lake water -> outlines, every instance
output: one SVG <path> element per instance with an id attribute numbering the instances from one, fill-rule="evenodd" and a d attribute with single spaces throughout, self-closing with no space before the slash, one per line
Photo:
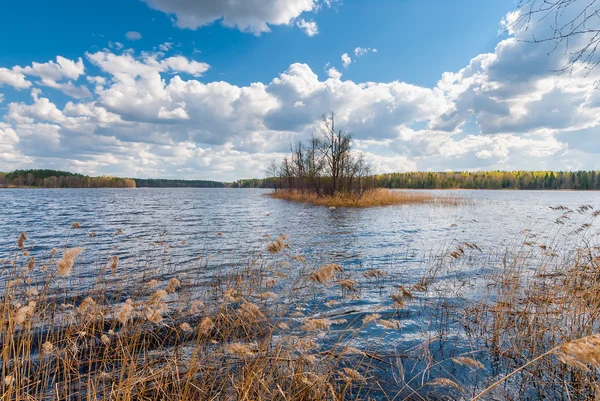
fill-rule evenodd
<path id="1" fill-rule="evenodd" d="M 189 245 L 181 256 L 193 259 L 210 246 L 226 254 L 250 249 L 265 244 L 264 235 L 289 234 L 295 248 L 303 252 L 323 254 L 323 258 L 338 258 L 350 263 L 383 264 L 390 255 L 399 254 L 409 248 L 437 252 L 453 241 L 472 241 L 487 250 L 522 240 L 524 228 L 542 230 L 562 214 L 548 207 L 562 205 L 575 209 L 584 203 L 600 208 L 600 192 L 518 191 L 431 191 L 444 195 L 453 195 L 469 201 L 454 208 L 426 205 L 329 210 L 328 208 L 287 202 L 263 196 L 270 190 L 251 189 L 17 189 L 0 191 L 0 255 L 5 256 L 14 249 L 16 238 L 25 230 L 39 251 L 56 247 L 69 236 L 71 242 L 84 242 L 89 232 L 95 232 L 98 246 L 107 246 L 118 229 L 128 238 L 152 238 L 163 233 L 173 242 L 187 241 Z M 75 231 L 68 230 L 74 221 L 78 221 L 84 229 Z M 223 233 L 216 242 L 216 233 Z"/>
<path id="2" fill-rule="evenodd" d="M 556 252 L 566 250 L 582 236 L 599 229 L 592 225 L 583 232 L 577 229 L 592 219 L 590 215 L 576 212 L 584 204 L 600 209 L 600 192 L 524 191 L 431 191 L 436 195 L 461 197 L 464 201 L 459 206 L 405 205 L 362 209 L 334 209 L 267 198 L 268 189 L 191 189 L 17 189 L 0 191 L 0 258 L 7 258 L 17 252 L 16 241 L 21 232 L 26 231 L 34 254 L 42 254 L 66 244 L 82 246 L 86 249 L 78 269 L 91 271 L 88 280 L 93 280 L 93 270 L 87 266 L 116 253 L 124 264 L 133 259 L 160 257 L 172 272 L 202 256 L 211 256 L 211 263 L 220 264 L 263 250 L 270 240 L 264 236 L 289 235 L 292 252 L 305 255 L 310 265 L 337 262 L 360 283 L 361 298 L 344 305 L 339 311 L 333 308 L 322 311 L 324 315 L 344 314 L 349 318 L 376 311 L 384 316 L 391 313 L 389 292 L 382 291 L 383 286 L 363 285 L 361 272 L 373 268 L 384 270 L 389 274 L 383 281 L 386 286 L 414 284 L 435 261 L 446 260 L 451 251 L 464 242 L 476 244 L 481 250 L 467 250 L 467 261 L 455 264 L 456 269 L 438 277 L 449 289 L 448 301 L 453 301 L 452 288 L 468 283 L 476 294 L 476 278 L 497 269 L 505 252 L 520 247 L 530 233 L 536 233 L 536 243 Z M 363 330 L 357 338 L 357 342 L 379 337 L 381 350 L 389 350 L 416 345 L 434 331 L 435 321 L 422 303 L 408 308 L 403 318 L 404 329 L 391 334 L 376 326 Z M 552 209 L 560 205 L 576 211 L 568 219 L 555 223 L 564 211 Z M 77 282 L 80 289 L 86 286 L 86 277 L 84 273 Z M 71 224 L 78 221 L 82 229 L 72 231 Z M 143 269 L 145 265 L 137 263 L 137 268 Z"/>
<path id="3" fill-rule="evenodd" d="M 255 189 L 185 189 L 17 189 L 0 191 L 0 258 L 9 256 L 16 251 L 16 240 L 21 232 L 26 231 L 35 253 L 42 254 L 66 244 L 84 247 L 88 256 L 81 261 L 89 264 L 109 254 L 116 254 L 124 261 L 168 254 L 168 262 L 175 269 L 202 256 L 211 255 L 214 263 L 234 260 L 264 249 L 270 240 L 264 236 L 289 235 L 293 251 L 303 255 L 316 266 L 336 261 L 349 271 L 359 273 L 367 268 L 378 268 L 397 275 L 402 284 L 414 282 L 434 260 L 465 241 L 481 247 L 482 252 L 470 252 L 475 261 L 461 267 L 463 275 L 476 274 L 474 270 L 492 268 L 490 258 L 523 243 L 528 230 L 541 236 L 535 241 L 553 248 L 566 245 L 565 238 L 576 239 L 571 233 L 590 218 L 576 214 L 558 228 L 555 220 L 564 213 L 551 207 L 564 206 L 575 210 L 582 204 L 600 208 L 600 192 L 532 191 L 431 191 L 437 195 L 458 197 L 465 200 L 459 206 L 405 205 L 359 209 L 328 208 L 273 199 L 265 196 L 271 190 Z M 83 229 L 71 230 L 71 224 L 78 221 Z"/>

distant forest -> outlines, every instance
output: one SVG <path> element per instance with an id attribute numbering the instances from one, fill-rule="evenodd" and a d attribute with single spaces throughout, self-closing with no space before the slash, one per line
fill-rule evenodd
<path id="1" fill-rule="evenodd" d="M 600 171 L 555 172 L 551 171 L 487 171 L 483 172 L 417 172 L 382 174 L 368 177 L 370 187 L 421 189 L 512 189 L 535 190 L 600 190 Z M 181 187 L 236 188 L 282 188 L 282 178 L 246 179 L 228 183 L 206 180 L 137 179 L 104 176 L 94 177 L 57 170 L 16 170 L 9 173 L 0 173 L 0 188 L 15 187 L 68 188 L 124 188 L 147 187 L 177 188 Z"/>
<path id="2" fill-rule="evenodd" d="M 62 171 L 54 170 L 16 170 L 9 173 L 0 173 L 0 188 L 15 187 L 65 188 L 136 188 L 135 181 L 131 179 L 105 176 L 94 177 Z"/>
<path id="3" fill-rule="evenodd" d="M 371 187 L 380 187 L 394 189 L 509 189 L 532 190 L 600 190 L 600 171 L 583 171 L 565 172 L 543 171 L 486 171 L 484 172 L 421 172 L 395 173 L 376 175 L 369 177 Z M 279 178 L 268 178 L 264 179 L 240 180 L 232 186 L 244 188 L 248 187 L 255 188 L 280 188 L 286 184 Z"/>
<path id="4" fill-rule="evenodd" d="M 600 189 L 600 171 L 584 171 L 564 172 L 542 171 L 485 171 L 483 172 L 426 172 L 382 174 L 374 177 L 377 186 L 392 188 L 437 189 L 510 189 L 533 190 L 581 190 Z"/>
<path id="5" fill-rule="evenodd" d="M 196 187 L 197 188 L 220 188 L 228 186 L 226 183 L 207 180 L 185 180 L 163 179 L 133 179 L 138 187 L 166 188 Z"/>

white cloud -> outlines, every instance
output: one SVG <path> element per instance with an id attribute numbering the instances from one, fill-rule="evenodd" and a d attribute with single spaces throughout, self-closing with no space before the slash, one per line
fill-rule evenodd
<path id="1" fill-rule="evenodd" d="M 164 52 L 167 52 L 172 49 L 174 44 L 171 42 L 166 42 L 164 43 L 159 45 L 159 49 Z"/>
<path id="2" fill-rule="evenodd" d="M 377 53 L 377 49 L 365 48 L 360 47 L 357 47 L 354 49 L 354 53 L 356 57 L 359 57 L 367 54 L 370 52 Z"/>
<path id="3" fill-rule="evenodd" d="M 0 122 L 0 166 L 6 170 L 19 167 L 31 161 L 31 159 L 21 154 L 17 149 L 19 141 L 19 137 L 12 127 L 8 124 Z"/>
<path id="4" fill-rule="evenodd" d="M 78 99 L 83 99 L 92 97 L 92 93 L 90 91 L 87 87 L 83 85 L 79 86 L 74 85 L 72 81 L 60 83 L 50 80 L 43 80 L 42 83 L 45 86 L 59 90 L 65 94 L 73 98 Z"/>
<path id="5" fill-rule="evenodd" d="M 296 25 L 304 31 L 309 37 L 313 37 L 319 33 L 317 24 L 313 21 L 307 21 L 303 18 L 298 21 L 297 21 Z"/>
<path id="6" fill-rule="evenodd" d="M 207 64 L 179 56 L 165 58 L 162 53 L 145 53 L 101 51 L 85 55 L 101 71 L 85 78 L 94 88 L 92 101 L 70 101 L 63 107 L 48 94 L 34 88 L 30 102 L 12 102 L 6 93 L 7 114 L 0 126 L 0 170 L 26 165 L 49 166 L 82 172 L 140 176 L 229 179 L 261 175 L 268 163 L 286 153 L 290 142 L 310 137 L 322 113 L 335 110 L 338 126 L 352 133 L 356 147 L 379 172 L 407 170 L 542 169 L 586 168 L 600 170 L 600 94 L 592 84 L 600 75 L 600 70 L 589 75 L 558 76 L 552 71 L 566 62 L 564 52 L 549 53 L 549 47 L 522 42 L 524 33 L 515 30 L 514 36 L 500 42 L 493 53 L 478 55 L 462 70 L 444 73 L 435 87 L 422 87 L 401 82 L 357 82 L 341 79 L 341 73 L 333 67 L 325 67 L 329 78 L 321 80 L 307 64 L 294 63 L 270 81 L 239 86 L 226 82 L 203 82 L 197 78 L 209 68 Z M 58 60 L 43 67 L 32 65 L 31 69 L 59 84 L 68 85 L 83 73 L 83 63 L 72 61 L 79 69 L 63 68 Z M 0 82 L 23 88 L 30 87 L 23 72 L 16 67 L 0 69 Z M 346 54 L 347 66 L 353 60 Z"/>
<path id="7" fill-rule="evenodd" d="M 145 75 L 156 72 L 171 72 L 175 73 L 182 72 L 199 77 L 211 67 L 206 63 L 190 60 L 182 56 L 177 56 L 161 59 L 158 55 L 146 54 L 142 60 L 136 59 L 131 51 L 123 54 L 119 55 L 106 51 L 98 51 L 100 52 L 86 54 L 87 58 L 93 63 L 100 67 L 103 71 L 112 75 L 117 79 L 125 79 L 129 77 L 136 77 Z"/>
<path id="8" fill-rule="evenodd" d="M 136 41 L 142 39 L 142 34 L 136 31 L 130 31 L 125 34 L 125 35 L 128 40 L 132 41 Z"/>
<path id="9" fill-rule="evenodd" d="M 335 67 L 332 67 L 327 70 L 327 73 L 330 78 L 337 79 L 341 79 L 342 75 L 342 73 L 338 71 Z"/>
<path id="10" fill-rule="evenodd" d="M 57 56 L 56 63 L 52 61 L 41 63 L 33 62 L 31 66 L 23 67 L 15 67 L 15 70 L 26 75 L 36 76 L 46 80 L 59 81 L 65 79 L 77 80 L 86 71 L 82 59 L 80 58 L 76 61 L 70 60 L 61 56 Z"/>
<path id="11" fill-rule="evenodd" d="M 115 49 L 120 50 L 124 48 L 124 46 L 123 44 L 119 42 L 115 42 L 109 41 L 109 47 L 112 48 L 117 48 Z"/>
<path id="12" fill-rule="evenodd" d="M 303 13 L 316 10 L 318 5 L 316 0 L 273 0 L 269 1 L 259 0 L 247 0 L 243 2 L 236 2 L 217 0 L 205 0 L 200 2 L 195 0 L 142 0 L 152 8 L 174 16 L 178 28 L 194 29 L 211 24 L 217 21 L 227 27 L 234 27 L 243 32 L 249 32 L 257 35 L 270 31 L 269 25 L 288 25 Z"/>
<path id="13" fill-rule="evenodd" d="M 70 60 L 61 56 L 57 56 L 56 61 L 49 61 L 45 63 L 41 63 L 33 62 L 31 66 L 22 67 L 18 66 L 14 67 L 13 71 L 21 75 L 25 75 L 38 77 L 40 80 L 37 84 L 59 90 L 71 97 L 78 99 L 91 97 L 92 95 L 88 88 L 82 85 L 78 86 L 72 83 L 85 73 L 85 68 L 81 57 L 76 61 Z M 0 84 L 2 81 L 2 72 L 0 69 Z"/>
<path id="14" fill-rule="evenodd" d="M 341 57 L 343 67 L 346 68 L 352 63 L 352 59 L 351 58 L 348 54 L 349 53 L 343 53 Z"/>
<path id="15" fill-rule="evenodd" d="M 4 85 L 8 85 L 13 87 L 17 89 L 22 89 L 27 88 L 31 86 L 31 82 L 27 81 L 25 75 L 13 69 L 12 70 L 5 68 L 0 68 L 0 87 Z"/>
<path id="16" fill-rule="evenodd" d="M 32 90 L 32 96 L 34 103 L 30 105 L 23 103 L 10 103 L 7 118 L 9 121 L 13 121 L 17 123 L 22 123 L 49 122 L 57 123 L 65 121 L 65 117 L 61 111 L 47 98 L 39 97 L 40 93 L 39 90 Z"/>
<path id="17" fill-rule="evenodd" d="M 158 117 L 159 119 L 170 120 L 186 120 L 190 118 L 189 116 L 183 107 L 178 107 L 172 110 L 167 110 L 163 107 L 162 106 L 158 113 Z"/>
<path id="18" fill-rule="evenodd" d="M 188 59 L 182 56 L 173 56 L 175 57 L 170 57 L 163 60 L 160 63 L 164 65 L 174 72 L 181 72 L 189 74 L 198 77 L 200 76 L 209 69 L 209 65 L 205 63 L 192 60 L 188 60 Z"/>

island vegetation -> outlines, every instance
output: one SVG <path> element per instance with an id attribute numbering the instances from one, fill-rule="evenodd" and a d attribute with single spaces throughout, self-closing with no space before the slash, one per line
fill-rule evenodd
<path id="1" fill-rule="evenodd" d="M 375 190 L 371 174 L 372 168 L 361 153 L 351 152 L 352 135 L 336 128 L 335 117 L 332 113 L 322 117 L 322 123 L 318 135 L 314 135 L 307 143 L 300 141 L 290 147 L 290 155 L 285 157 L 279 165 L 274 162 L 269 170 L 271 176 L 278 177 L 278 184 L 271 196 L 280 199 L 313 203 L 318 205 L 363 207 L 387 205 L 398 203 L 411 203 L 428 201 L 433 197 L 429 195 L 415 196 L 402 193 L 393 193 L 384 189 Z"/>

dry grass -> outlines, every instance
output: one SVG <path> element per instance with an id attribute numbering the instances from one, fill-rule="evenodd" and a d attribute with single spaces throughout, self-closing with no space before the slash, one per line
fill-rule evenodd
<path id="1" fill-rule="evenodd" d="M 373 189 L 360 194 L 348 193 L 339 193 L 332 196 L 320 196 L 314 192 L 294 190 L 276 190 L 268 195 L 273 198 L 304 203 L 310 203 L 316 205 L 332 207 L 346 207 L 359 208 L 408 204 L 435 204 L 452 206 L 457 205 L 462 203 L 461 199 L 453 196 L 445 195 L 435 195 L 426 191 L 393 191 L 386 189 Z"/>
<path id="2" fill-rule="evenodd" d="M 318 336 L 341 322 L 306 313 L 294 318 L 289 306 L 306 304 L 326 288 L 314 282 L 304 258 L 284 252 L 290 247 L 284 234 L 265 244 L 263 252 L 229 270 L 220 272 L 208 283 L 201 275 L 194 277 L 175 270 L 166 276 L 164 271 L 154 275 L 149 267 L 140 274 L 129 270 L 131 264 L 113 255 L 102 254 L 98 263 L 82 265 L 90 257 L 88 248 L 71 247 L 35 256 L 44 263 L 45 271 L 32 261 L 27 237 L 24 233 L 17 242 L 14 257 L 0 261 L 0 288 L 4 291 L 0 304 L 0 394 L 3 400 L 52 400 L 75 399 L 118 400 L 319 400 L 365 399 L 375 383 L 368 383 L 365 375 L 372 361 L 365 353 L 343 353 L 338 350 L 348 348 L 348 338 L 326 346 L 318 342 Z M 342 271 L 340 265 L 326 264 L 321 272 L 323 281 L 329 280 Z M 94 280 L 93 284 L 80 287 L 76 285 L 82 273 Z M 358 283 L 348 278 L 338 281 L 339 285 L 351 290 Z M 189 271 L 199 272 L 207 268 L 199 264 Z M 294 274 L 282 267 L 294 263 Z"/>
<path id="3" fill-rule="evenodd" d="M 362 399 L 445 399 L 450 392 L 460 399 L 564 399 L 591 400 L 600 398 L 600 246 L 585 236 L 574 245 L 560 246 L 555 239 L 530 236 L 501 255 L 501 268 L 481 278 L 484 293 L 451 306 L 447 299 L 460 297 L 458 275 L 451 284 L 440 282 L 453 268 L 461 272 L 472 263 L 480 266 L 482 250 L 473 243 L 455 242 L 441 255 L 437 255 L 416 283 L 396 282 L 393 272 L 371 268 L 355 271 L 335 263 L 313 264 L 294 251 L 286 235 L 266 239 L 262 251 L 226 270 L 216 272 L 207 281 L 205 259 L 192 266 L 177 266 L 171 271 L 132 271 L 127 259 L 103 253 L 94 265 L 85 265 L 85 277 L 94 277 L 91 285 L 76 287 L 90 250 L 74 246 L 37 255 L 28 245 L 29 238 L 24 233 L 15 243 L 14 256 L 0 262 L 0 287 L 3 293 L 0 303 L 0 392 L 2 399 L 32 400 L 92 399 L 101 400 L 287 400 L 292 401 Z M 362 333 L 414 336 L 415 332 L 404 332 L 415 320 L 402 321 L 419 303 L 432 312 L 418 316 L 427 321 L 421 345 L 408 349 L 377 349 L 380 338 L 354 340 Z M 383 304 L 368 312 L 331 314 L 330 310 L 352 310 L 343 304 L 374 288 L 382 294 Z M 445 336 L 464 327 L 463 339 L 474 348 L 461 354 Z M 593 221 L 600 213 L 588 212 Z"/>
<path id="4" fill-rule="evenodd" d="M 493 390 L 495 398 L 518 400 L 525 396 L 529 399 L 565 399 L 594 400 L 600 398 L 600 378 L 597 374 L 600 363 L 600 248 L 597 244 L 598 234 L 590 230 L 594 221 L 600 214 L 590 211 L 590 206 L 583 206 L 575 211 L 565 207 L 557 209 L 563 214 L 556 222 L 556 233 L 533 234 L 527 231 L 524 243 L 503 256 L 504 262 L 500 270 L 486 278 L 487 293 L 481 299 L 470 303 L 463 312 L 469 339 L 483 345 L 491 360 L 501 364 L 504 374 L 475 399 Z M 588 220 L 583 224 L 574 222 L 576 216 Z M 590 231 L 590 236 L 581 235 L 586 230 Z M 564 221 L 570 221 L 570 228 Z"/>

